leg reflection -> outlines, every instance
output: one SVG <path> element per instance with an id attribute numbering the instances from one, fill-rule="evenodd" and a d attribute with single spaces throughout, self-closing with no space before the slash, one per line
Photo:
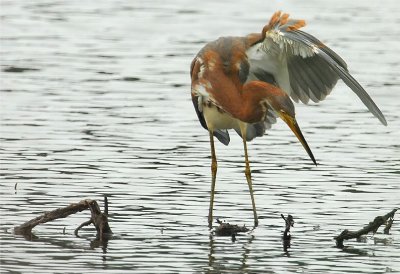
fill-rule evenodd
<path id="1" fill-rule="evenodd" d="M 208 265 L 206 273 L 219 273 L 222 271 L 229 273 L 235 273 L 239 271 L 242 273 L 246 273 L 249 266 L 247 262 L 250 255 L 252 249 L 251 247 L 252 243 L 255 238 L 252 230 L 249 234 L 241 235 L 241 236 L 236 243 L 232 243 L 231 239 L 228 237 L 218 237 L 212 233 L 210 233 L 209 238 L 209 246 L 208 261 Z M 233 258 L 237 258 L 234 253 L 238 248 L 242 251 L 237 252 L 241 252 L 240 260 L 237 261 L 237 263 L 232 263 Z M 240 248 L 241 240 L 247 237 L 246 241 Z M 217 241 L 217 239 L 221 239 L 221 241 Z"/>

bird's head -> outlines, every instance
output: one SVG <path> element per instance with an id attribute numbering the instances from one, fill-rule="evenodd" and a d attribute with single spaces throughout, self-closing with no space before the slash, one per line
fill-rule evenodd
<path id="1" fill-rule="evenodd" d="M 307 143 L 296 120 L 295 115 L 295 111 L 294 104 L 286 94 L 279 96 L 275 96 L 270 99 L 273 99 L 269 101 L 269 105 L 273 108 L 276 114 L 286 123 L 296 136 L 301 143 L 304 148 L 315 165 L 317 165 L 317 163 L 310 148 Z"/>

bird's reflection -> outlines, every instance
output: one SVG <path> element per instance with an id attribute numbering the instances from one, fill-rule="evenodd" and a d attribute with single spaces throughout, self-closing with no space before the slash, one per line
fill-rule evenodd
<path id="1" fill-rule="evenodd" d="M 215 251 L 214 239 L 214 235 L 211 233 L 210 232 L 209 239 L 209 247 L 208 262 L 208 266 L 211 267 L 214 265 L 214 261 L 215 259 L 214 255 Z"/>
<path id="2" fill-rule="evenodd" d="M 206 273 L 218 273 L 222 270 L 228 270 L 230 264 L 226 264 L 226 258 L 218 260 L 217 257 L 217 250 L 215 246 L 216 237 L 219 237 L 210 232 L 209 238 L 209 242 L 208 265 L 208 269 Z M 251 245 L 255 237 L 252 233 L 254 232 L 252 231 L 244 235 L 240 235 L 239 240 L 242 238 L 247 237 L 246 241 L 242 247 L 242 251 L 240 261 L 240 265 L 239 269 L 235 269 L 235 271 L 240 271 L 241 274 L 247 272 L 248 265 L 247 261 L 249 257 L 251 250 Z M 228 241 L 231 241 L 228 237 L 221 236 L 220 238 L 224 238 Z M 232 240 L 232 244 L 235 244 L 235 241 Z"/>
<path id="3" fill-rule="evenodd" d="M 241 261 L 241 270 L 245 270 L 246 269 L 248 265 L 247 262 L 251 249 L 251 245 L 255 237 L 253 234 L 250 234 L 249 237 L 246 242 L 243 246 L 243 251 Z"/>

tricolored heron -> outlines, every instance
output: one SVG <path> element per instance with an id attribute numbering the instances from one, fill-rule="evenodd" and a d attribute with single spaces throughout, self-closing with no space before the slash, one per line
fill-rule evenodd
<path id="1" fill-rule="evenodd" d="M 243 140 L 245 159 L 245 173 L 250 193 L 254 217 L 254 225 L 258 226 L 258 222 L 246 142 L 264 134 L 265 130 L 271 127 L 278 116 L 287 124 L 304 147 L 312 161 L 317 163 L 295 119 L 295 109 L 292 101 L 306 103 L 310 100 L 317 102 L 324 100 L 340 78 L 353 90 L 373 115 L 377 117 L 383 125 L 387 125 L 385 117 L 364 89 L 349 73 L 345 61 L 333 51 L 313 36 L 299 29 L 305 25 L 305 21 L 290 19 L 288 14 L 276 12 L 263 28 L 261 33 L 255 33 L 242 37 L 222 37 L 205 45 L 193 60 L 191 66 L 191 94 L 193 103 L 201 125 L 209 131 L 212 161 L 211 166 L 212 176 L 211 193 L 208 220 L 210 228 L 212 227 L 213 206 L 217 167 L 217 162 L 214 144 L 214 136 L 225 145 L 229 144 L 230 138 L 227 129 L 233 129 L 240 135 Z"/>

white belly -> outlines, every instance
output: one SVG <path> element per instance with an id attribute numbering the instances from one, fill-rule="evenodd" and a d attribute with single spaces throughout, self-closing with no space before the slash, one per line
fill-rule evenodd
<path id="1" fill-rule="evenodd" d="M 206 120 L 207 126 L 210 130 L 221 129 L 240 129 L 240 125 L 241 121 L 224 112 L 219 111 L 215 106 L 204 106 L 203 108 L 203 112 L 205 120 Z"/>

